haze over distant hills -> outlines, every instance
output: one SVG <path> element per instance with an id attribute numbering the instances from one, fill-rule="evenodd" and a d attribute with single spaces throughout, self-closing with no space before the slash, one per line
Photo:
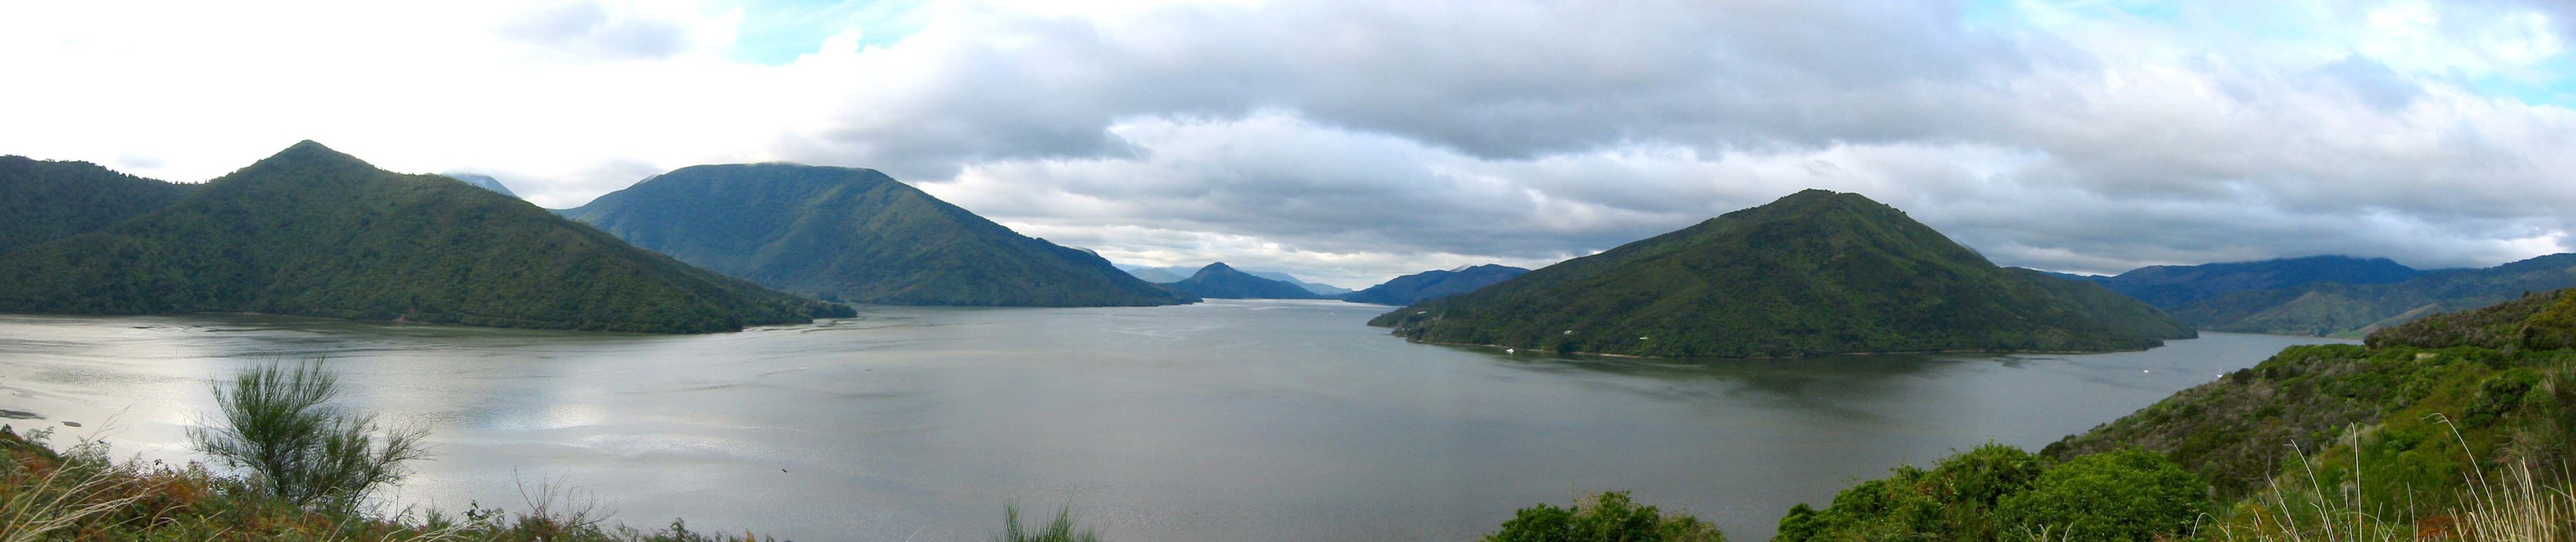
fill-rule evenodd
<path id="1" fill-rule="evenodd" d="M 496 179 L 487 175 L 464 173 L 450 173 L 443 176 L 461 181 L 474 186 L 515 198 L 519 196 L 513 192 L 502 183 Z"/>
<path id="2" fill-rule="evenodd" d="M 171 183 L 128 175 L 85 162 L 35 160 L 20 156 L 0 156 L 0 254 L 89 231 L 173 205 L 203 185 Z"/>
<path id="3" fill-rule="evenodd" d="M 1163 267 L 1136 265 L 1121 265 L 1120 269 L 1147 282 L 1166 284 L 1184 280 L 1197 273 L 1200 268 L 1176 267 Z M 1352 290 L 1327 284 L 1308 282 L 1283 272 L 1242 270 L 1243 272 L 1254 276 L 1293 284 L 1318 295 L 1335 296 L 1350 293 Z"/>
<path id="4" fill-rule="evenodd" d="M 2576 254 L 2554 254 L 2482 269 L 2433 270 L 2402 281 L 2373 284 L 2352 284 L 2320 281 L 2282 288 L 2234 291 L 2178 306 L 2170 311 L 2202 328 L 2219 331 L 2312 335 L 2341 335 L 2362 334 L 2437 313 L 2472 309 L 2515 299 L 2527 293 L 2576 287 Z"/>
<path id="5" fill-rule="evenodd" d="M 1245 299 L 1328 299 L 1325 295 L 1317 294 L 1295 284 L 1261 277 L 1237 270 L 1220 261 L 1201 268 L 1189 278 L 1163 285 L 1173 291 L 1204 298 Z"/>
<path id="6" fill-rule="evenodd" d="M 0 255 L 0 311 L 101 314 L 244 312 L 529 328 L 661 332 L 708 332 L 850 314 L 848 308 L 801 299 L 698 269 L 632 246 L 524 202 L 438 176 L 394 174 L 308 140 L 208 183 L 175 204 L 94 230 Z M 166 189 L 120 180 L 155 195 Z"/>
<path id="7" fill-rule="evenodd" d="M 2096 285 L 2001 268 L 1901 212 L 1858 195 L 1810 189 L 1758 207 L 1733 212 L 1684 229 L 1543 268 L 1479 290 L 1409 306 L 1371 321 L 1409 338 L 1429 342 L 1495 345 L 1549 351 L 1681 357 L 1794 356 L 1838 353 L 1961 350 L 2090 351 L 2145 348 L 2195 333 L 2180 321 Z"/>
<path id="8" fill-rule="evenodd" d="M 873 170 L 778 163 L 692 166 L 656 176 L 563 213 L 638 245 L 719 272 L 794 293 L 843 302 L 903 305 L 1042 306 L 1148 306 L 1196 302 L 1133 277 L 1093 253 L 1026 237 Z"/>
<path id="9" fill-rule="evenodd" d="M 2363 259 L 2346 256 L 2327 255 L 2273 260 L 2181 266 L 2150 266 L 2107 277 L 2087 277 L 2123 294 L 2169 310 L 2216 296 L 2239 291 L 2287 288 L 2318 282 L 2331 282 L 2356 285 L 2394 283 L 2417 277 L 2424 273 L 2384 258 Z"/>
<path id="10" fill-rule="evenodd" d="M 1473 291 L 1520 275 L 1529 271 L 1522 268 L 1492 264 L 1458 268 L 1454 270 L 1434 270 L 1395 278 L 1381 284 L 1340 296 L 1345 301 L 1403 306 L 1429 300 Z"/>

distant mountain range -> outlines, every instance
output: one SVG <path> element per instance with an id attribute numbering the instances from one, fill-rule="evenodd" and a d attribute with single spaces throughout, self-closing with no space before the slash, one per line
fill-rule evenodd
<path id="1" fill-rule="evenodd" d="M 1265 278 L 1237 270 L 1219 261 L 1200 269 L 1184 280 L 1162 285 L 1172 291 L 1203 298 L 1242 299 L 1328 299 L 1324 295 L 1315 293 L 1293 283 Z"/>
<path id="2" fill-rule="evenodd" d="M 18 156 L 0 156 L 0 254 L 98 229 L 108 225 L 168 207 L 198 190 L 203 185 L 170 183 L 123 174 L 86 162 L 44 161 Z"/>
<path id="3" fill-rule="evenodd" d="M 2108 277 L 2085 277 L 2123 294 L 2169 310 L 2228 293 L 2243 291 L 2288 288 L 2318 282 L 2332 282 L 2355 285 L 2394 283 L 2414 278 L 2424 273 L 2384 258 L 2365 259 L 2330 255 L 2236 263 L 2217 263 L 2188 266 L 2150 266 Z"/>
<path id="4" fill-rule="evenodd" d="M 2434 314 L 2478 308 L 2522 297 L 2526 293 L 2576 287 L 2576 254 L 2553 254 L 2483 269 L 2433 270 L 2399 282 L 2363 284 L 2317 281 L 2291 287 L 2230 292 L 2176 307 L 2170 311 L 2204 329 L 2219 331 L 2311 335 L 2360 335 Z"/>
<path id="5" fill-rule="evenodd" d="M 2112 276 L 2063 276 L 2092 281 L 2159 307 L 2203 330 L 2257 333 L 2357 336 L 2435 313 L 2471 309 L 2516 298 L 2528 292 L 2576 287 L 2576 255 L 2561 253 L 2485 269 L 2416 270 L 2383 258 L 2364 259 L 2345 256 L 2324 256 L 2183 266 L 2151 266 Z"/>
<path id="6" fill-rule="evenodd" d="M 719 272 L 796 294 L 840 302 L 901 305 L 1034 306 L 1153 306 L 1197 301 L 1134 278 L 1093 253 L 1027 237 L 873 170 L 777 163 L 691 166 L 657 176 L 562 213 L 635 244 Z"/>
<path id="7" fill-rule="evenodd" d="M 0 311 L 99 314 L 243 312 L 526 328 L 657 332 L 713 332 L 850 314 L 849 308 L 805 300 L 711 273 L 641 249 L 513 198 L 436 176 L 394 174 L 308 140 L 197 188 L 169 188 L 138 180 L 98 175 L 93 166 L 56 166 L 145 199 L 185 195 L 171 204 L 157 198 L 115 207 L 127 219 L 0 254 Z M 45 184 L 5 175 L 0 186 Z"/>
<path id="8" fill-rule="evenodd" d="M 495 178 L 485 175 L 461 173 L 451 173 L 444 176 L 461 181 L 474 186 L 516 198 L 517 195 Z"/>
<path id="9" fill-rule="evenodd" d="M 1842 353 L 1971 350 L 1996 351 L 2092 351 L 2146 348 L 2195 334 L 2184 322 L 2094 284 L 2001 268 L 1897 210 L 1857 195 L 1810 189 L 1762 206 L 1733 212 L 1691 227 L 1542 268 L 1479 290 L 1405 307 L 1371 321 L 1409 338 L 1429 342 L 1493 345 L 1547 351 L 1678 357 L 1800 356 Z"/>
<path id="10" fill-rule="evenodd" d="M 1527 273 L 1529 269 L 1491 264 L 1449 270 L 1436 270 L 1402 276 L 1372 287 L 1340 296 L 1345 301 L 1403 306 L 1448 296 L 1470 292 Z"/>
<path id="11" fill-rule="evenodd" d="M 1139 279 L 1158 284 L 1167 284 L 1184 280 L 1197 273 L 1198 269 L 1183 267 L 1164 267 L 1133 265 L 1117 266 Z M 1293 284 L 1318 295 L 1335 296 L 1349 293 L 1353 290 L 1325 284 L 1308 282 L 1283 272 L 1243 270 L 1243 272 L 1254 276 Z"/>

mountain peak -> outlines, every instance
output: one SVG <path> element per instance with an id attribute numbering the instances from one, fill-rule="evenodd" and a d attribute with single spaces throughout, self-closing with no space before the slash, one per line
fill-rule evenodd
<path id="1" fill-rule="evenodd" d="M 1238 271 L 1223 262 L 1215 262 L 1201 268 L 1200 272 L 1217 271 Z"/>
<path id="2" fill-rule="evenodd" d="M 1730 212 L 1702 224 L 1567 261 L 1473 291 L 1418 303 L 1370 322 L 1418 341 L 1493 345 L 1536 350 L 1678 357 L 1794 356 L 1858 352 L 2061 350 L 2093 351 L 2150 347 L 2164 338 L 2190 337 L 2190 329 L 2149 307 L 2089 284 L 2012 274 L 1900 211 L 1856 194 L 1807 189 L 1762 206 Z"/>
<path id="3" fill-rule="evenodd" d="M 249 166 L 244 171 L 278 166 L 282 164 L 304 164 L 308 167 L 315 166 L 334 168 L 361 168 L 370 170 L 377 169 L 367 162 L 348 154 L 337 151 L 312 140 L 303 140 Z"/>

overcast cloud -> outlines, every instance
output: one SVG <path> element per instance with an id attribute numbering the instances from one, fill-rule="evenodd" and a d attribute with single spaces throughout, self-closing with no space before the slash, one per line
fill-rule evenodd
<path id="1" fill-rule="evenodd" d="M 301 139 L 314 139 L 395 170 L 488 172 L 540 205 L 569 208 L 655 173 L 691 164 L 774 160 L 878 168 L 1027 234 L 1096 250 L 1119 263 L 1194 266 L 1217 260 L 1356 288 L 1418 270 L 1493 262 L 1534 267 L 1612 247 L 1811 187 L 1858 192 L 1905 210 L 2004 265 L 2109 273 L 2144 265 L 2336 254 L 2390 257 L 2417 267 L 2485 266 L 2569 249 L 2576 199 L 2576 67 L 2568 51 L 2576 10 L 2557 3 L 2387 1 L 2140 2 L 1747 0 L 1602 3 L 1545 1 L 895 2 L 565 1 L 379 6 L 372 3 L 13 3 L 0 6 L 2 153 L 81 160 L 173 181 L 213 178 Z"/>

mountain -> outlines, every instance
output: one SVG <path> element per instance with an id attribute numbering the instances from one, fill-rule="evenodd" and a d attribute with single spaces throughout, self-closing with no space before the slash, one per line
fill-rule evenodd
<path id="1" fill-rule="evenodd" d="M 1121 269 L 1147 282 L 1167 284 L 1184 280 L 1196 273 L 1197 268 L 1178 267 L 1129 266 L 1120 266 Z M 1326 284 L 1307 282 L 1286 273 L 1271 271 L 1242 270 L 1244 273 L 1263 278 L 1293 284 L 1312 293 L 1329 297 L 1348 293 L 1352 290 Z"/>
<path id="2" fill-rule="evenodd" d="M 2152 266 L 2098 279 L 2100 283 L 2118 292 L 2167 310 L 2232 292 L 2289 288 L 2322 281 L 2355 285 L 2394 283 L 2414 278 L 2424 273 L 2384 258 L 2363 259 L 2345 256 L 2314 256 L 2299 258 L 2186 266 Z"/>
<path id="3" fill-rule="evenodd" d="M 1971 350 L 2090 351 L 2149 348 L 2168 338 L 2192 337 L 2191 329 L 2161 316 L 2150 326 L 2114 324 L 2101 310 L 2108 306 L 2127 314 L 2160 316 L 2155 310 L 2085 283 L 2007 271 L 1897 210 L 1857 195 L 1810 189 L 1758 207 L 1732 212 L 1687 228 L 1543 268 L 1479 290 L 1409 306 L 1371 321 L 1410 339 L 1429 342 L 1495 345 L 1546 351 L 1677 357 L 1797 356 L 1842 353 Z"/>
<path id="4" fill-rule="evenodd" d="M 2484 269 L 2460 269 L 2425 272 L 2405 281 L 2381 284 L 2310 283 L 2294 287 L 2231 292 L 2176 307 L 2170 311 L 2204 330 L 2309 335 L 2356 335 L 2400 324 L 2431 314 L 2481 307 L 2517 298 L 2527 293 L 2576 287 L 2576 254 L 2555 254 Z"/>
<path id="5" fill-rule="evenodd" d="M 1202 268 L 1187 279 L 1165 285 L 1173 291 L 1204 298 L 1245 299 L 1327 299 L 1292 283 L 1259 277 L 1235 269 L 1219 261 Z"/>
<path id="6" fill-rule="evenodd" d="M 171 183 L 123 174 L 86 162 L 36 160 L 20 156 L 0 156 L 0 254 L 10 251 L 106 227 L 111 224 L 171 206 L 195 191 L 200 185 Z"/>
<path id="7" fill-rule="evenodd" d="M 473 186 L 516 198 L 517 195 L 495 178 L 486 175 L 459 173 L 451 173 L 443 176 L 460 181 Z"/>
<path id="8" fill-rule="evenodd" d="M 1457 270 L 1436 270 L 1402 276 L 1363 290 L 1346 294 L 1339 297 L 1344 301 L 1402 306 L 1476 290 L 1520 275 L 1530 270 L 1521 268 L 1489 264 L 1462 268 Z"/>
<path id="9" fill-rule="evenodd" d="M 1186 279 L 1193 270 L 1182 268 L 1142 266 L 1117 266 L 1122 270 L 1142 280 L 1152 283 L 1171 283 Z"/>
<path id="10" fill-rule="evenodd" d="M 1248 274 L 1259 277 L 1289 283 L 1297 286 L 1311 293 L 1329 297 L 1352 293 L 1350 289 L 1324 284 L 1307 282 L 1285 273 L 1270 271 L 1244 271 Z"/>
<path id="11" fill-rule="evenodd" d="M 873 170 L 778 163 L 693 166 L 658 175 L 563 213 L 640 246 L 719 272 L 792 293 L 845 302 L 899 305 L 1047 306 L 1150 306 L 1195 302 L 1132 277 L 1093 253 L 1026 237 Z"/>
<path id="12" fill-rule="evenodd" d="M 850 314 L 849 308 L 808 301 L 707 272 L 641 249 L 518 200 L 435 176 L 393 174 L 309 140 L 213 181 L 169 207 L 100 229 L 0 255 L 0 311 L 97 314 L 244 312 L 527 328 L 659 332 L 711 332 Z"/>

